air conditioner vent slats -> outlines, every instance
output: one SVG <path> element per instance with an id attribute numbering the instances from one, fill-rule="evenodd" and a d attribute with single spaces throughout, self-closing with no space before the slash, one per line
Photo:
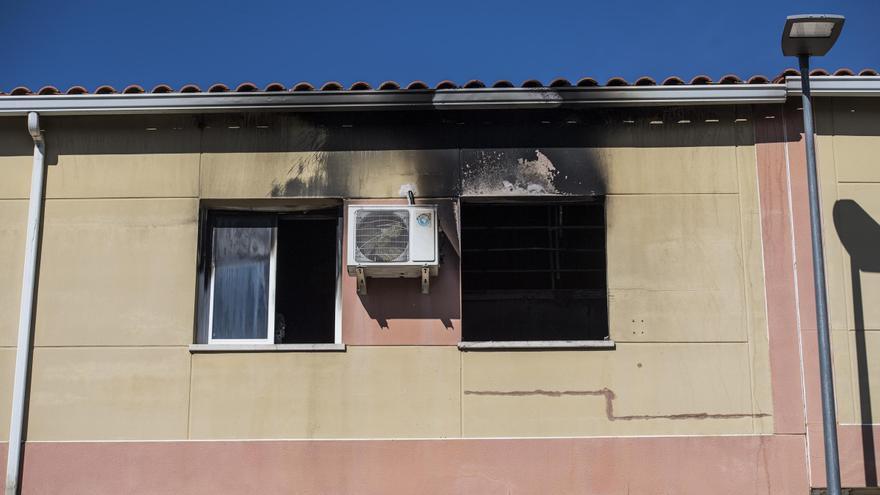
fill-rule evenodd
<path id="1" fill-rule="evenodd" d="M 417 205 L 360 204 L 347 206 L 346 263 L 348 274 L 357 277 L 359 295 L 366 295 L 366 278 L 422 278 L 422 293 L 428 293 L 429 276 L 437 276 L 439 267 L 438 228 L 437 205 Z"/>
<path id="2" fill-rule="evenodd" d="M 363 209 L 356 212 L 355 225 L 355 259 L 359 262 L 385 263 L 404 262 L 409 261 L 409 220 L 410 216 L 408 210 L 371 210 Z"/>

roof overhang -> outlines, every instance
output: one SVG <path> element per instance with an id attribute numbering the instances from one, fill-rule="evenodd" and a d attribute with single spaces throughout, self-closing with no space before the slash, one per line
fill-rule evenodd
<path id="1" fill-rule="evenodd" d="M 503 109 L 531 109 L 713 105 L 782 103 L 790 96 L 800 95 L 800 79 L 790 76 L 783 84 L 726 84 L 659 86 L 531 88 L 497 88 L 430 90 L 333 91 L 226 93 L 107 94 L 3 96 L 0 100 L 0 116 L 13 116 L 36 112 L 44 116 L 197 113 L 218 113 L 264 111 L 312 112 L 317 111 L 436 110 Z M 812 76 L 813 94 L 817 96 L 880 96 L 880 76 Z"/>
<path id="2" fill-rule="evenodd" d="M 24 115 L 31 111 L 46 115 L 213 113 L 260 111 L 297 111 L 445 110 L 466 109 L 548 109 L 568 107 L 701 105 L 765 103 L 784 101 L 786 94 L 784 84 L 765 84 L 757 85 L 732 84 L 728 85 L 704 85 L 565 88 L 497 88 L 431 90 L 333 91 L 226 93 L 107 94 L 3 96 L 0 100 L 0 115 Z"/>
<path id="3" fill-rule="evenodd" d="M 835 97 L 875 97 L 880 96 L 880 76 L 810 76 L 810 89 L 813 96 Z M 801 79 L 797 76 L 787 76 L 785 82 L 786 90 L 789 96 L 801 96 Z"/>

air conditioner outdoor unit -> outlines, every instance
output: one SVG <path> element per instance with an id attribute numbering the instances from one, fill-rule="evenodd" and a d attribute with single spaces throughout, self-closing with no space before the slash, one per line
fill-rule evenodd
<path id="1" fill-rule="evenodd" d="M 439 263 L 438 248 L 437 207 L 432 205 L 353 205 L 348 207 L 347 258 L 347 268 L 350 275 L 357 276 L 359 293 L 366 294 L 366 277 L 383 278 L 422 278 L 422 293 L 429 293 L 429 276 L 437 276 Z"/>

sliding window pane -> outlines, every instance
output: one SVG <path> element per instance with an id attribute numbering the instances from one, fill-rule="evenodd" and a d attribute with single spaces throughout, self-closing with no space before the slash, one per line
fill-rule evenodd
<path id="1" fill-rule="evenodd" d="M 211 335 L 213 339 L 266 340 L 269 335 L 270 268 L 275 217 L 221 215 L 214 218 L 212 242 L 213 276 L 212 323 Z"/>

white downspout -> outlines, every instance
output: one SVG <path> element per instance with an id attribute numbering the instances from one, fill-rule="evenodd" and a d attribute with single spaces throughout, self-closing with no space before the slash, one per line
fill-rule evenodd
<path id="1" fill-rule="evenodd" d="M 42 226 L 43 200 L 45 179 L 44 142 L 39 123 L 39 114 L 31 111 L 28 115 L 28 129 L 34 141 L 33 163 L 29 204 L 19 323 L 9 435 L 5 495 L 17 495 L 21 466 L 23 427 L 31 346 L 31 339 L 36 303 L 36 280 L 38 268 L 37 260 L 40 236 Z"/>

